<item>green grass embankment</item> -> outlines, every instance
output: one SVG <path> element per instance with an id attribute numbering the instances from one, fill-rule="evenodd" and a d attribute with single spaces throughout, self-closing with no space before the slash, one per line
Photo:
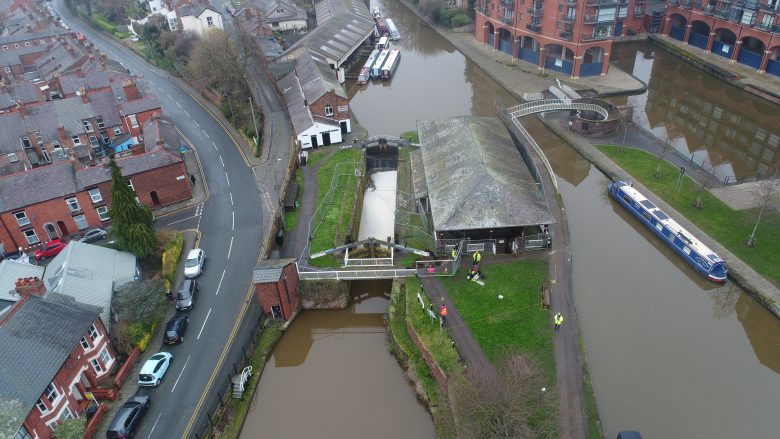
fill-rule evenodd
<path id="1" fill-rule="evenodd" d="M 655 178 L 658 157 L 642 150 L 608 145 L 597 145 L 598 149 L 610 158 L 633 177 L 670 205 L 713 239 L 718 242 L 751 267 L 776 285 L 780 285 L 780 272 L 777 268 L 778 253 L 780 252 L 780 227 L 769 217 L 777 215 L 774 211 L 766 213 L 756 232 L 757 246 L 749 247 L 744 243 L 750 235 L 755 225 L 758 209 L 739 211 L 732 209 L 708 191 L 702 193 L 701 210 L 694 207 L 701 191 L 701 186 L 688 176 L 684 178 L 679 191 L 675 189 L 679 174 L 679 169 L 666 161 L 661 162 L 661 174 L 659 178 Z"/>

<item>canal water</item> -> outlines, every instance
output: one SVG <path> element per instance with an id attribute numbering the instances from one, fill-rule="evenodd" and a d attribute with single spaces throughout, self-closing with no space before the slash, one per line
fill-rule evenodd
<path id="1" fill-rule="evenodd" d="M 535 119 L 527 117 L 524 123 L 548 156 L 558 177 L 571 231 L 574 294 L 596 395 L 606 435 L 610 439 L 623 429 L 638 429 L 647 437 L 725 438 L 777 436 L 774 416 L 780 397 L 780 322 L 749 296 L 732 286 L 719 287 L 705 281 L 606 196 L 607 178 Z M 616 48 L 617 60 L 623 68 L 647 80 L 650 90 L 644 95 L 615 100 L 636 106 L 635 122 L 660 135 L 659 126 L 670 132 L 680 153 L 696 153 L 739 178 L 760 172 L 763 166 L 777 162 L 777 137 L 776 108 L 711 78 L 648 46 L 632 44 Z M 347 84 L 353 110 L 370 134 L 396 135 L 416 129 L 417 120 L 465 115 L 492 116 L 494 99 L 512 104 L 505 91 L 400 3 L 385 2 L 385 14 L 393 18 L 404 38 L 395 45 L 402 47 L 402 60 L 393 80 L 362 85 Z"/>
<path id="2" fill-rule="evenodd" d="M 413 389 L 387 347 L 383 315 L 388 310 L 390 281 L 352 281 L 352 305 L 344 310 L 301 312 L 280 340 L 264 370 L 241 435 L 241 439 L 270 438 L 420 438 L 430 439 L 435 436 L 432 421 L 427 411 L 417 400 Z"/>

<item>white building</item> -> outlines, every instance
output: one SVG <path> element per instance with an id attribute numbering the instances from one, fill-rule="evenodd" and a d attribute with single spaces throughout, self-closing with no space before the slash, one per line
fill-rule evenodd
<path id="1" fill-rule="evenodd" d="M 193 32 L 201 36 L 205 35 L 207 31 L 215 29 L 223 30 L 222 14 L 211 6 L 195 5 L 187 5 L 179 8 L 178 13 L 181 26 L 181 30 Z"/>

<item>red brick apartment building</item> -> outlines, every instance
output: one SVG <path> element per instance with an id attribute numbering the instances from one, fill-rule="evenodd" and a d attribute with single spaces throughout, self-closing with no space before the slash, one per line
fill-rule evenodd
<path id="1" fill-rule="evenodd" d="M 548 69 L 568 74 L 575 78 L 579 77 L 603 75 L 607 73 L 613 37 L 641 31 L 646 12 L 647 0 L 476 0 L 475 37 L 481 42 L 521 60 L 534 64 L 540 69 Z"/>
<path id="2" fill-rule="evenodd" d="M 755 68 L 758 72 L 780 76 L 780 0 L 669 0 L 667 4 L 667 12 L 663 29 L 663 34 L 730 60 Z"/>
<path id="3" fill-rule="evenodd" d="M 4 377 L 0 382 L 0 403 L 7 421 L 0 425 L 0 436 L 5 438 L 28 439 L 50 439 L 59 423 L 67 419 L 83 416 L 90 402 L 84 393 L 109 377 L 111 371 L 116 365 L 116 355 L 101 319 L 99 307 L 78 303 L 70 297 L 52 293 L 41 297 L 44 292 L 43 282 L 37 278 L 18 280 L 16 290 L 21 299 L 0 311 L 0 373 Z"/>

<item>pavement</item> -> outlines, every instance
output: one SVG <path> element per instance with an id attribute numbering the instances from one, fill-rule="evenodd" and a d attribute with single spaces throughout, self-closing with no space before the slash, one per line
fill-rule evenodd
<path id="1" fill-rule="evenodd" d="M 659 34 L 654 34 L 649 38 L 672 46 L 677 50 L 688 54 L 694 58 L 700 59 L 707 63 L 710 63 L 724 70 L 738 75 L 738 78 L 726 82 L 733 82 L 744 87 L 752 87 L 762 91 L 766 91 L 774 95 L 776 103 L 780 101 L 780 78 L 773 75 L 764 73 L 760 74 L 752 67 L 727 59 L 723 57 L 683 42 L 670 37 Z"/>

